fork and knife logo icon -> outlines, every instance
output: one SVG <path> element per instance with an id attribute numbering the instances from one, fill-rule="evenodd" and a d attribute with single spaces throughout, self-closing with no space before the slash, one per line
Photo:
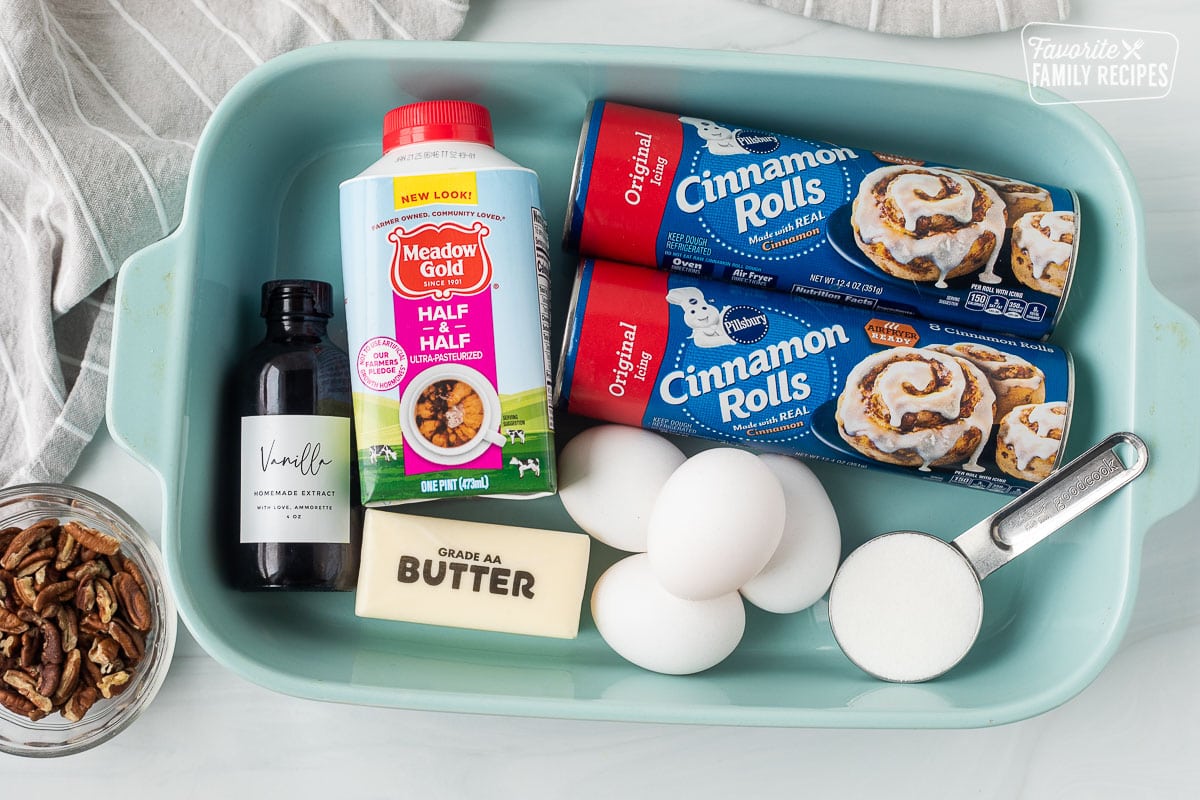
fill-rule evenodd
<path id="1" fill-rule="evenodd" d="M 1141 50 L 1145 44 L 1144 40 L 1139 38 L 1131 44 L 1122 38 L 1121 43 L 1125 50 L 1123 60 L 1127 61 L 1132 57 L 1139 61 L 1142 60 Z"/>

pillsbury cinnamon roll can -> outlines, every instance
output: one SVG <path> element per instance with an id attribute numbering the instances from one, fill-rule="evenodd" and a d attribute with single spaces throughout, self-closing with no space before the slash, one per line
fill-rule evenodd
<path id="1" fill-rule="evenodd" d="M 597 100 L 589 110 L 581 138 L 566 224 L 565 245 L 587 255 L 908 316 L 913 316 L 1041 340 L 1051 333 L 1063 310 L 1077 256 L 1079 212 L 1075 193 L 1058 187 L 665 112 Z"/>
<path id="2" fill-rule="evenodd" d="M 577 272 L 558 373 L 555 401 L 561 410 L 592 418 L 863 468 L 885 469 L 950 484 L 1016 495 L 1046 477 L 1060 459 L 1069 425 L 1073 371 L 1068 353 L 1050 344 L 948 324 L 891 315 L 598 259 L 584 259 Z"/>

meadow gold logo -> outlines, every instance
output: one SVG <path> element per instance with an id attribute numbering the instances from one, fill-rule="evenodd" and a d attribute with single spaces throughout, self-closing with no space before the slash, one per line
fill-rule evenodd
<path id="1" fill-rule="evenodd" d="M 488 286 L 492 277 L 492 262 L 483 241 L 491 230 L 480 221 L 468 228 L 454 223 L 428 224 L 407 231 L 399 226 L 386 236 L 394 246 L 390 270 L 392 288 L 398 294 L 412 299 L 426 297 L 444 300 L 456 295 L 466 295 L 478 293 Z"/>
<path id="2" fill-rule="evenodd" d="M 1030 96 L 1036 103 L 1045 105 L 1155 99 L 1166 97 L 1171 90 L 1178 53 L 1178 39 L 1169 32 L 1046 23 L 1031 23 L 1022 28 L 1022 44 Z"/>

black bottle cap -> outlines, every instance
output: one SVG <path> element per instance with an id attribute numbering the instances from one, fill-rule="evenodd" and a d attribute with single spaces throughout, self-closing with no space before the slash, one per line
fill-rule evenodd
<path id="1" fill-rule="evenodd" d="M 333 290 L 329 283 L 315 280 L 295 279 L 285 279 L 266 282 L 262 286 L 261 317 L 274 317 L 291 315 L 318 316 L 328 318 L 333 316 L 332 303 Z"/>

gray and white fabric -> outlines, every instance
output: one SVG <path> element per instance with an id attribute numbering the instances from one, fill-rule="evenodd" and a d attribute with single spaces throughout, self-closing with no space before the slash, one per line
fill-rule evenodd
<path id="1" fill-rule="evenodd" d="M 200 131 L 219 100 L 245 73 L 272 57 L 294 48 L 339 39 L 446 39 L 459 33 L 469 0 L 0 0 L 0 485 L 37 481 L 59 481 L 69 472 L 103 420 L 115 274 L 126 257 L 169 233 L 180 220 L 188 169 Z"/>
<path id="2" fill-rule="evenodd" d="M 1029 22 L 1064 22 L 1069 15 L 1069 0 L 751 0 L 787 12 L 880 33 L 938 38 L 961 37 L 1018 29 Z"/>

